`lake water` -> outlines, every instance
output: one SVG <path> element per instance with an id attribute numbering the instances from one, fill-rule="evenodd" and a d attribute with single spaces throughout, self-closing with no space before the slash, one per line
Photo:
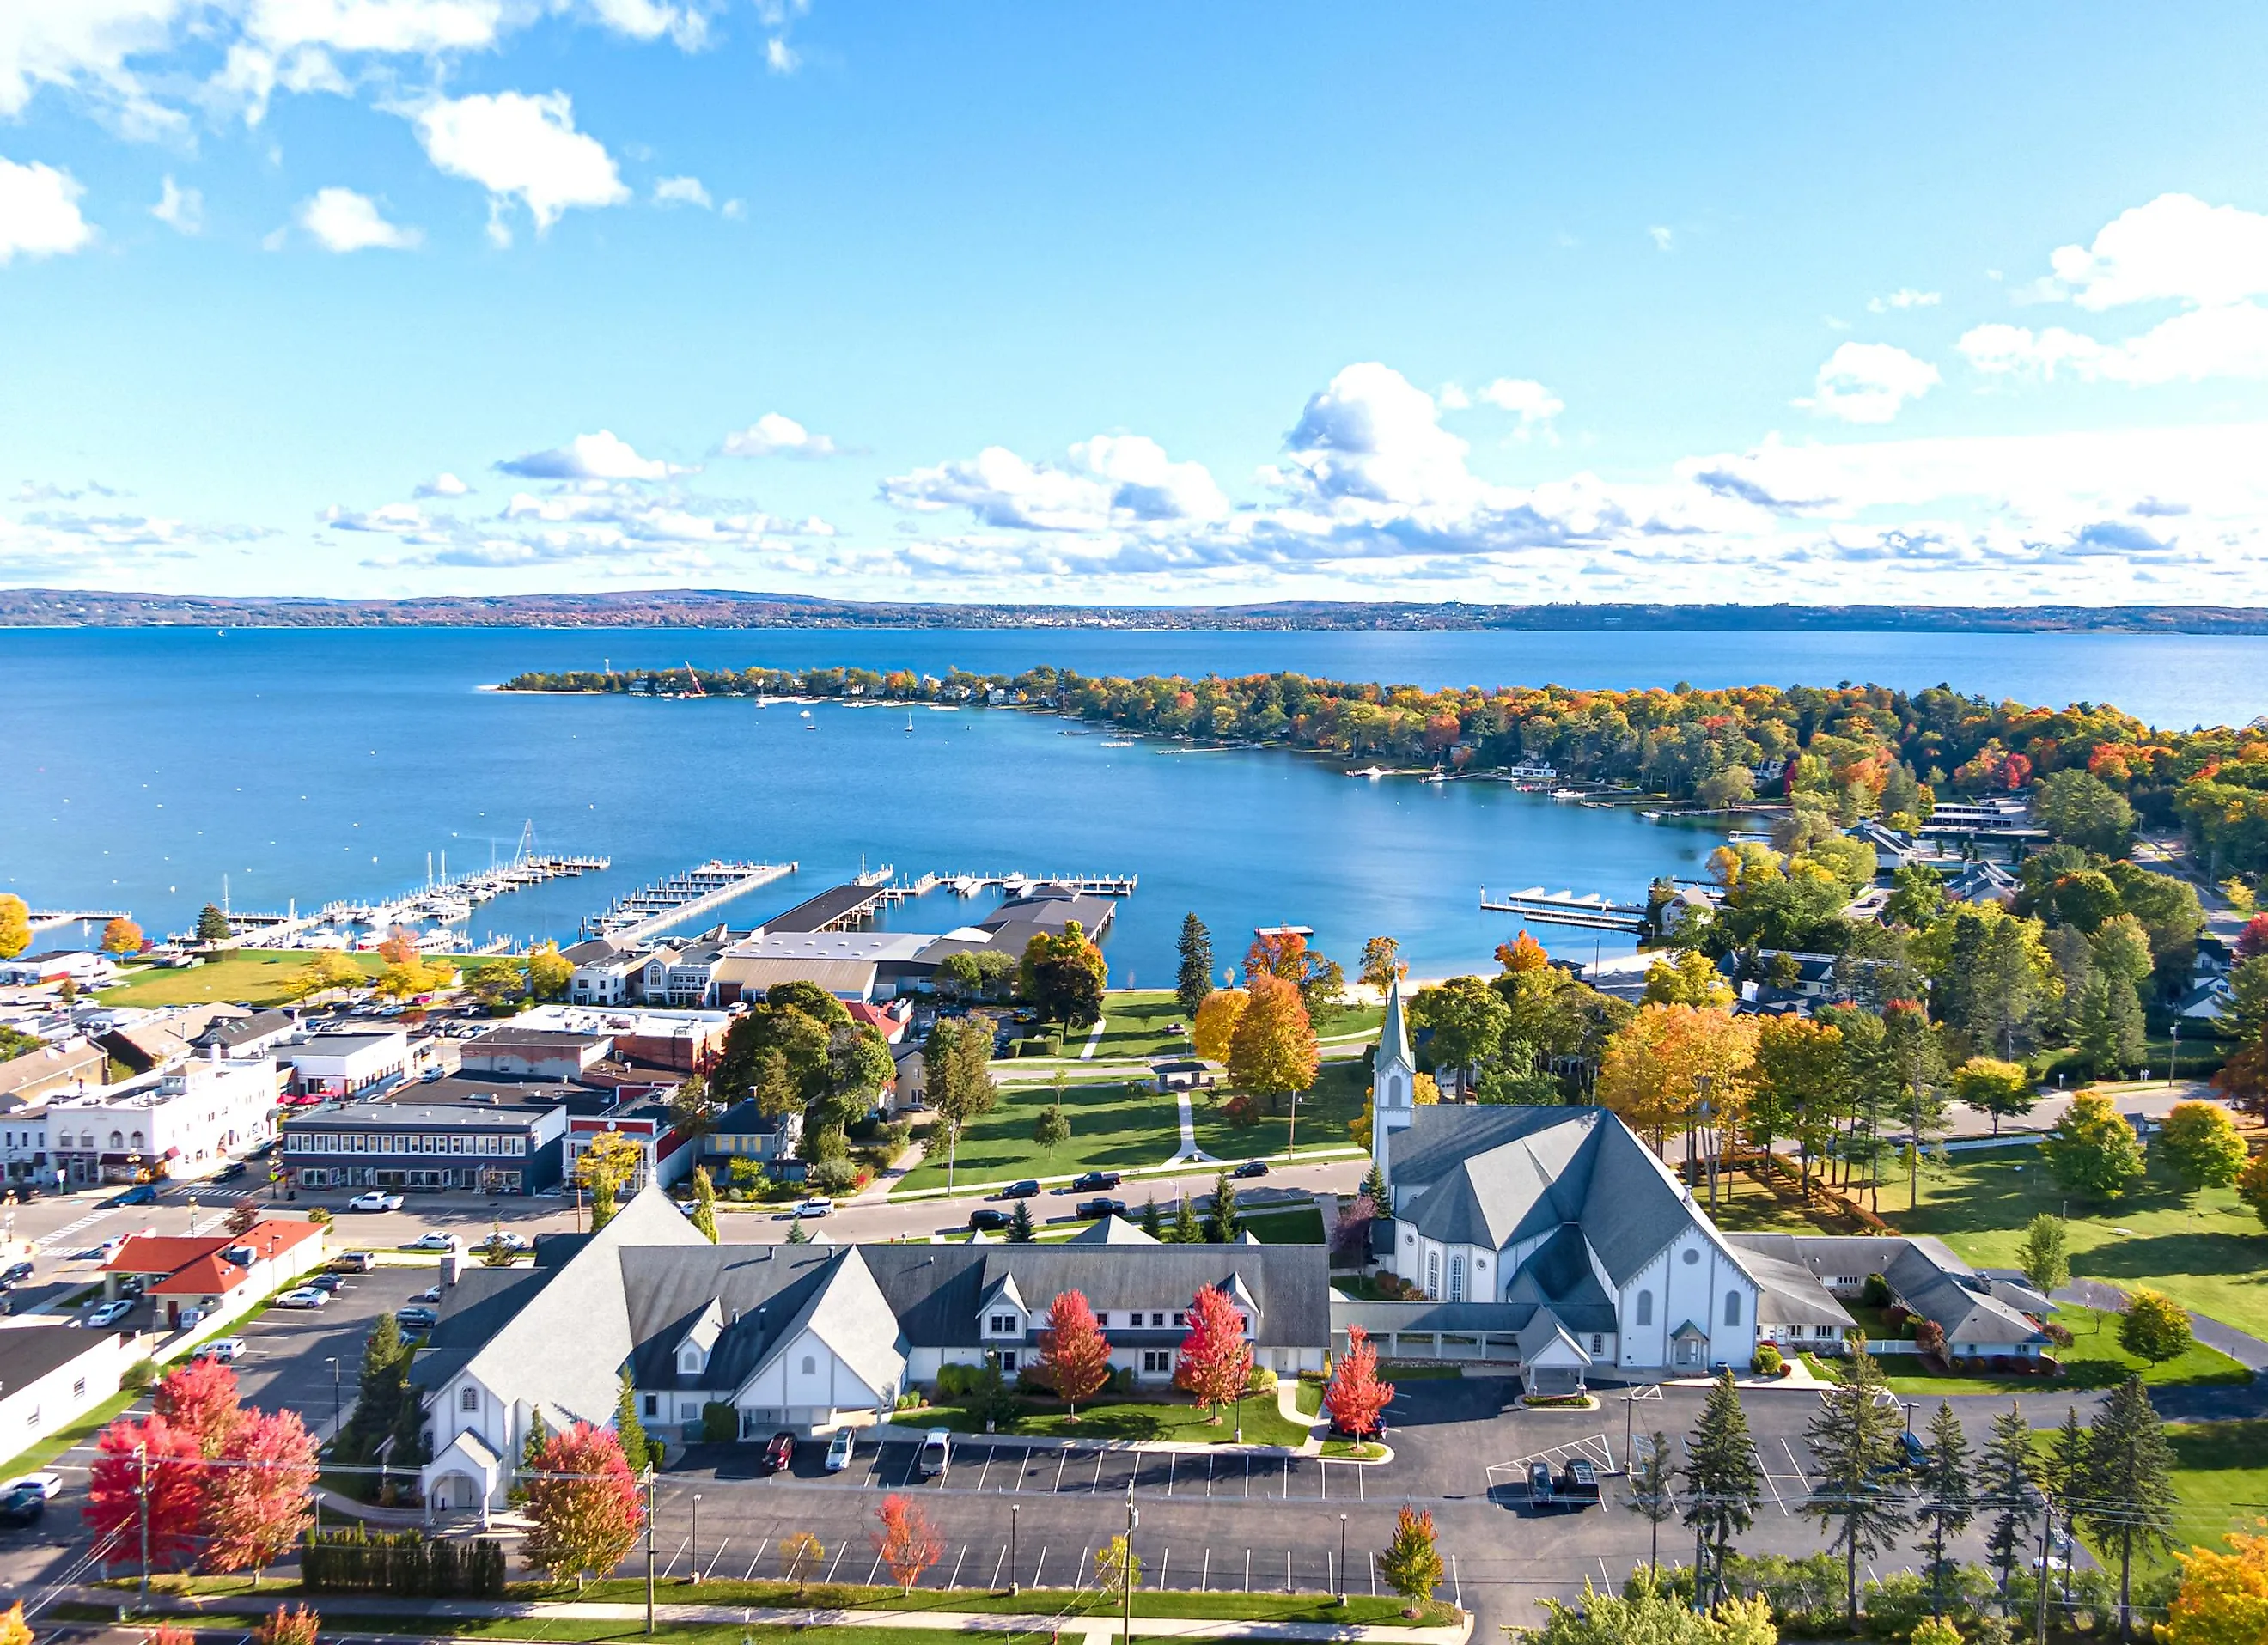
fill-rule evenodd
<path id="1" fill-rule="evenodd" d="M 1372 934 L 1395 934 L 1421 976 L 1482 966 L 1514 922 L 1478 911 L 1479 892 L 1538 885 L 1635 898 L 1655 874 L 1694 875 L 1721 833 L 1554 804 L 1497 784 L 1352 781 L 1293 753 L 1107 748 L 1047 717 L 990 711 L 904 713 L 821 706 L 807 732 L 795 710 L 745 701 L 505 695 L 477 689 L 526 668 L 843 664 L 1006 672 L 1042 663 L 1111 673 L 1300 671 L 1319 677 L 1440 685 L 1939 684 L 2029 701 L 2110 701 L 2158 724 L 2244 721 L 2268 709 L 2268 638 L 2217 636 L 983 631 L 151 630 L 0 632 L 0 693 L 11 760 L 0 790 L 0 884 L 41 907 L 128 907 L 152 933 L 183 929 L 207 900 L 258 910 L 387 894 L 423 881 L 429 851 L 460 872 L 511 855 L 529 820 L 539 848 L 610 856 L 611 871 L 514 892 L 476 911 L 472 933 L 572 939 L 578 922 L 622 891 L 712 856 L 799 862 L 800 871 L 715 915 L 742 925 L 872 865 L 924 871 L 1077 871 L 1140 877 L 1106 946 L 1116 980 L 1166 985 L 1182 915 L 1193 908 L 1213 928 L 1221 965 L 1233 962 L 1256 925 L 1304 924 L 1343 962 Z M 939 891 L 894 911 L 888 924 L 946 929 L 982 907 Z M 1537 936 L 1570 955 L 1593 951 L 1591 934 L 1544 929 Z"/>

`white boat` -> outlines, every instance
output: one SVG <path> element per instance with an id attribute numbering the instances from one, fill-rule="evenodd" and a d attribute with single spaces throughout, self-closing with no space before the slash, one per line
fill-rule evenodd
<path id="1" fill-rule="evenodd" d="M 1127 739 L 1112 739 L 1101 742 L 1100 746 L 1109 748 L 1118 748 L 1131 747 L 1135 745 L 1133 741 Z"/>
<path id="2" fill-rule="evenodd" d="M 810 720 L 813 716 L 810 709 L 806 708 L 800 711 L 800 717 L 806 720 Z"/>
<path id="3" fill-rule="evenodd" d="M 1552 790 L 1550 797 L 1556 801 L 1566 801 L 1580 800 L 1584 797 L 1581 790 L 1567 788 L 1559 788 Z"/>
<path id="4" fill-rule="evenodd" d="M 1429 784 L 1444 784 L 1449 780 L 1447 773 L 1438 768 L 1426 775 L 1423 781 Z"/>
<path id="5" fill-rule="evenodd" d="M 909 712 L 904 728 L 905 733 L 911 734 L 915 729 L 911 714 Z"/>
<path id="6" fill-rule="evenodd" d="M 1650 822 L 1659 822 L 1664 815 L 1661 811 L 1653 810 L 1642 811 L 1638 813 L 1642 819 Z"/>
<path id="7" fill-rule="evenodd" d="M 1383 768 L 1374 765 L 1370 767 L 1349 771 L 1347 775 L 1351 777 L 1366 779 L 1375 781 L 1389 774 Z"/>

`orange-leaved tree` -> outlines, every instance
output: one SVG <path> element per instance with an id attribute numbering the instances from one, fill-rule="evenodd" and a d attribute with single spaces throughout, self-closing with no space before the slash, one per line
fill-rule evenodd
<path id="1" fill-rule="evenodd" d="M 1088 1301 L 1080 1291 L 1074 1289 L 1059 1293 L 1052 1301 L 1039 1342 L 1040 1366 L 1049 1383 L 1070 1406 L 1070 1420 L 1076 1421 L 1076 1404 L 1102 1389 L 1110 1376 L 1110 1346 Z"/>
<path id="2" fill-rule="evenodd" d="M 1377 1380 L 1377 1350 L 1362 1327 L 1351 1325 L 1348 1333 L 1348 1348 L 1338 1358 L 1322 1402 L 1336 1428 L 1350 1434 L 1363 1436 L 1376 1432 L 1381 1414 L 1395 1392 L 1393 1384 Z"/>
<path id="3" fill-rule="evenodd" d="M 1263 973 L 1252 978 L 1248 986 L 1249 999 L 1238 1019 L 1229 1046 L 1228 1065 L 1231 1080 L 1240 1090 L 1265 1098 L 1289 1096 L 1292 1100 L 1291 1140 L 1296 1140 L 1296 1096 L 1313 1085 L 1320 1066 L 1319 1049 L 1307 1009 L 1297 986 Z"/>
<path id="4" fill-rule="evenodd" d="M 111 918 L 105 926 L 101 940 L 102 951 L 116 955 L 134 954 L 141 951 L 144 939 L 144 930 L 136 922 L 122 915 Z"/>
<path id="5" fill-rule="evenodd" d="M 320 1616 L 303 1604 L 296 1607 L 281 1607 L 271 1612 L 254 1627 L 250 1636 L 254 1645 L 317 1645 L 320 1627 Z"/>
<path id="6" fill-rule="evenodd" d="M 1505 973 L 1513 975 L 1548 969 L 1550 963 L 1549 955 L 1541 944 L 1523 929 L 1511 943 L 1498 945 L 1494 955 Z"/>
<path id="7" fill-rule="evenodd" d="M 249 1568 L 257 1574 L 293 1547 L 311 1519 L 311 1491 L 317 1476 L 315 1443 L 297 1411 L 247 1412 L 231 1433 L 224 1467 L 213 1471 L 206 1497 L 205 1519 L 208 1539 L 204 1564 L 209 1570 L 225 1573 Z"/>
<path id="8" fill-rule="evenodd" d="M 2158 1634 L 2167 1645 L 2242 1645 L 2268 1638 L 2268 1534 L 2230 1533 L 2226 1539 L 2232 1551 L 2222 1553 L 2200 1547 L 2176 1553 L 2183 1567 L 2180 1589 Z M 2268 1520 L 2256 1522 L 2268 1533 Z"/>
<path id="9" fill-rule="evenodd" d="M 222 1456 L 236 1429 L 248 1418 L 239 1402 L 238 1378 L 231 1368 L 216 1359 L 192 1360 L 168 1372 L 157 1386 L 153 1401 L 156 1411 L 177 1429 L 194 1436 L 202 1455 L 210 1458 Z"/>
<path id="10" fill-rule="evenodd" d="M 943 1541 L 923 1507 L 899 1494 L 887 1495 L 877 1510 L 878 1526 L 870 1535 L 878 1553 L 904 1590 L 909 1593 L 924 1571 L 938 1562 L 943 1552 Z"/>
<path id="11" fill-rule="evenodd" d="M 1226 1292 L 1210 1285 L 1197 1292 L 1186 1313 L 1189 1329 L 1180 1348 L 1174 1382 L 1211 1411 L 1211 1422 L 1220 1422 L 1220 1406 L 1237 1398 L 1248 1385 L 1253 1363 L 1251 1349 L 1245 1337 L 1245 1322 Z"/>
<path id="12" fill-rule="evenodd" d="M 199 1541 L 204 1489 L 204 1459 L 195 1435 L 154 1414 L 144 1420 L 120 1420 L 103 1430 L 98 1440 L 98 1458 L 90 1470 L 88 1501 L 82 1513 L 105 1564 L 115 1567 L 140 1557 L 143 1508 L 141 1491 L 146 1464 L 148 1549 L 154 1569 L 193 1560 Z"/>
<path id="13" fill-rule="evenodd" d="M 578 1421 L 564 1432 L 550 1436 L 538 1449 L 525 1480 L 526 1511 L 534 1526 L 524 1545 L 526 1558 L 558 1580 L 573 1575 L 579 1588 L 589 1575 L 609 1572 L 629 1552 L 644 1522 L 639 1490 L 615 1433 Z"/>
<path id="14" fill-rule="evenodd" d="M 1699 1107 L 1705 1091 L 1712 1127 L 1737 1124 L 1749 1090 L 1758 1032 L 1755 1017 L 1735 1018 L 1724 1010 L 1679 1004 L 1646 1004 L 1607 1042 L 1596 1082 L 1597 1098 L 1633 1128 L 1659 1141 L 1670 1133 L 1683 1134 L 1701 1124 Z"/>

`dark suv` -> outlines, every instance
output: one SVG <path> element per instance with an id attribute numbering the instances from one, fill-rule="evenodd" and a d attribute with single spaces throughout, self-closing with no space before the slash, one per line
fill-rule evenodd
<path id="1" fill-rule="evenodd" d="M 1035 1179 L 1024 1179 L 1011 1184 L 1000 1191 L 999 1197 L 1005 1199 L 1026 1199 L 1036 1197 L 1041 1193 L 1041 1184 Z"/>
<path id="2" fill-rule="evenodd" d="M 995 1208 L 981 1208 L 970 1211 L 967 1225 L 973 1230 L 998 1230 L 1010 1226 L 1012 1220 L 1010 1214 Z"/>

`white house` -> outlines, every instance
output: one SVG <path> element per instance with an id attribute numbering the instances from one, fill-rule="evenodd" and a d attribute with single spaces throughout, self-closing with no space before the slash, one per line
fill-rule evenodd
<path id="1" fill-rule="evenodd" d="M 85 1417 L 92 1409 L 117 1393 L 125 1369 L 146 1355 L 146 1343 L 138 1333 L 67 1329 L 61 1315 L 0 1319 L 0 1446 L 15 1454 Z"/>
<path id="2" fill-rule="evenodd" d="M 277 1046 L 276 1057 L 292 1066 L 298 1088 L 304 1092 L 329 1097 L 348 1096 L 408 1069 L 411 1056 L 407 1032 L 398 1029 L 318 1033 Z"/>
<path id="3" fill-rule="evenodd" d="M 273 1119 L 278 1088 L 277 1067 L 272 1058 L 188 1061 L 170 1071 L 49 1100 L 44 1117 L 48 1172 L 61 1169 L 74 1186 L 159 1175 L 179 1179 L 208 1177 L 236 1157 L 275 1135 Z"/>

